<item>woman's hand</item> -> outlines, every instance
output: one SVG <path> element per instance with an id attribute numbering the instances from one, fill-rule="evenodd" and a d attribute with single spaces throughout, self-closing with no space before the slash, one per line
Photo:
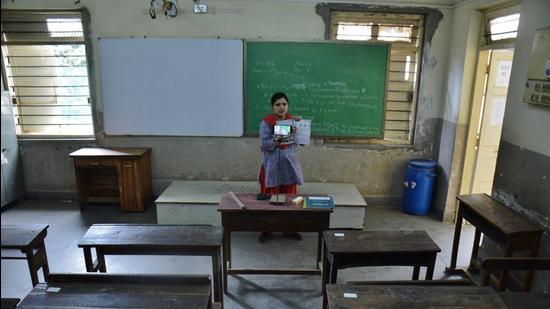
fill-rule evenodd
<path id="1" fill-rule="evenodd" d="M 295 121 L 299 121 L 303 119 L 302 118 L 301 116 L 293 116 L 293 118 Z"/>

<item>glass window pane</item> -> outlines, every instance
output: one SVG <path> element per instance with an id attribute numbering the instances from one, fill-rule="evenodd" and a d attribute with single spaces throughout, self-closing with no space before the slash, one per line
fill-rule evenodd
<path id="1" fill-rule="evenodd" d="M 405 26 L 385 25 L 381 24 L 379 27 L 378 39 L 382 41 L 390 41 L 390 42 L 394 41 L 411 42 L 412 26 Z"/>
<path id="2" fill-rule="evenodd" d="M 491 40 L 494 41 L 512 38 L 516 38 L 520 15 L 519 13 L 514 14 L 495 18 L 489 21 L 490 26 Z"/>
<path id="3" fill-rule="evenodd" d="M 51 36 L 54 37 L 83 37 L 83 32 L 82 25 L 79 19 L 73 19 L 51 18 L 47 18 L 47 26 Z"/>
<path id="4" fill-rule="evenodd" d="M 337 27 L 337 31 L 336 40 L 369 40 L 373 37 L 371 36 L 372 30 L 372 24 L 345 23 L 338 23 Z"/>

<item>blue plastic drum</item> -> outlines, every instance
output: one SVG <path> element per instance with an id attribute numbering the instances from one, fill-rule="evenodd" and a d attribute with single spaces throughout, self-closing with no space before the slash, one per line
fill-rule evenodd
<path id="1" fill-rule="evenodd" d="M 409 161 L 404 181 L 404 189 L 402 209 L 406 213 L 414 215 L 425 215 L 429 212 L 431 204 L 433 188 L 436 175 L 437 162 L 433 160 L 426 160 L 417 159 Z"/>

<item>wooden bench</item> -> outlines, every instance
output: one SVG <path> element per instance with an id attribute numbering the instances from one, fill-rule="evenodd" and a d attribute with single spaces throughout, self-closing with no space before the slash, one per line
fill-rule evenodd
<path id="1" fill-rule="evenodd" d="M 459 308 L 550 308 L 550 295 L 546 294 L 522 293 L 498 293 L 489 287 L 467 286 L 421 285 L 334 285 L 327 285 L 328 304 L 329 308 L 444 308 L 448 307 Z"/>
<path id="2" fill-rule="evenodd" d="M 5 309 L 15 309 L 20 300 L 19 298 L 1 298 L 1 301 L 0 308 Z"/>
<path id="3" fill-rule="evenodd" d="M 531 257 L 538 256 L 539 249 L 542 232 L 541 228 L 528 221 L 519 214 L 506 207 L 491 197 L 486 194 L 474 194 L 472 195 L 463 195 L 458 197 L 459 205 L 454 235 L 450 266 L 445 270 L 449 274 L 459 274 L 467 276 L 471 276 L 468 272 L 456 268 L 456 263 L 459 246 L 462 223 L 463 219 L 471 223 L 475 228 L 475 233 L 473 247 L 468 271 L 476 271 L 480 269 L 480 264 L 477 258 L 481 233 L 482 233 L 504 249 L 504 253 L 505 257 L 512 257 L 515 252 L 519 251 L 528 250 Z M 506 286 L 508 275 L 508 270 L 503 270 L 498 281 L 499 285 L 498 289 L 503 291 Z M 528 271 L 524 277 L 523 288 L 524 291 L 529 291 L 531 284 L 533 275 L 533 271 Z"/>
<path id="4" fill-rule="evenodd" d="M 78 247 L 83 248 L 86 267 L 87 272 L 106 272 L 105 255 L 176 255 L 199 256 L 210 256 L 212 260 L 214 300 L 223 303 L 222 288 L 222 272 L 221 261 L 222 227 L 204 226 L 141 224 L 93 224 L 79 242 Z M 92 260 L 91 248 L 96 250 L 97 261 Z"/>
<path id="5" fill-rule="evenodd" d="M 42 268 L 45 280 L 49 273 L 49 269 L 44 240 L 47 234 L 48 225 L 1 225 L 1 259 L 22 259 L 27 260 L 32 283 L 34 287 L 39 283 L 38 270 Z"/>
<path id="6" fill-rule="evenodd" d="M 506 271 L 515 270 L 527 270 L 531 271 L 538 270 L 550 270 L 550 258 L 521 258 L 513 257 L 511 258 L 501 257 L 499 258 L 489 258 L 483 259 L 483 262 L 481 264 L 482 272 L 481 281 L 481 285 L 489 285 L 491 274 L 494 270 Z M 498 284 L 498 291 L 504 291 L 504 285 Z"/>
<path id="7" fill-rule="evenodd" d="M 207 309 L 212 308 L 209 276 L 203 275 L 156 275 L 124 274 L 99 274 L 95 273 L 75 274 L 52 274 L 48 276 L 47 283 L 38 284 L 21 302 L 17 308 L 130 308 L 199 308 Z"/>
<path id="8" fill-rule="evenodd" d="M 336 284 L 338 270 L 353 267 L 376 266 L 414 266 L 412 280 L 418 280 L 420 267 L 423 266 L 427 267 L 426 280 L 432 280 L 437 253 L 441 250 L 425 231 L 381 231 L 331 230 L 324 232 L 324 255 L 322 288 L 323 292 L 323 305 L 326 309 L 326 284 Z"/>

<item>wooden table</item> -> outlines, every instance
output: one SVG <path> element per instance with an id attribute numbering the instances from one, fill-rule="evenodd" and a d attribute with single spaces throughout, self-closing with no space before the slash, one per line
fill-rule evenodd
<path id="1" fill-rule="evenodd" d="M 224 291 L 227 292 L 227 274 L 272 274 L 279 275 L 286 274 L 321 275 L 320 265 L 321 257 L 322 231 L 329 229 L 330 215 L 333 209 L 305 209 L 300 206 L 293 206 L 291 202 L 297 195 L 287 195 L 285 205 L 273 205 L 268 201 L 256 201 L 256 194 L 248 193 L 234 193 L 247 208 L 241 209 L 229 194 L 222 195 L 219 206 L 224 234 L 223 235 L 224 256 L 223 265 Z M 253 231 L 260 232 L 264 231 L 283 232 L 318 232 L 317 262 L 315 269 L 236 269 L 231 267 L 231 233 L 235 231 Z"/>
<path id="2" fill-rule="evenodd" d="M 99 148 L 83 148 L 70 154 L 74 161 L 80 209 L 84 210 L 88 202 L 119 202 L 122 211 L 135 212 L 142 212 L 152 204 L 151 158 L 151 150 L 147 148 L 115 148 L 111 149 Z"/>
<path id="3" fill-rule="evenodd" d="M 2 254 L 1 259 L 25 259 L 27 262 L 33 286 L 36 286 L 39 282 L 38 271 L 41 267 L 46 280 L 49 273 L 49 269 L 44 240 L 47 234 L 47 229 L 50 225 L 1 225 L 1 249 Z M 17 255 L 11 253 L 19 249 L 21 253 Z M 23 252 L 24 256 L 19 255 Z"/>
<path id="4" fill-rule="evenodd" d="M 529 254 L 532 258 L 538 256 L 539 249 L 542 232 L 541 228 L 529 222 L 518 213 L 511 210 L 489 196 L 485 194 L 475 194 L 471 195 L 463 195 L 458 197 L 459 205 L 455 228 L 450 267 L 445 270 L 448 274 L 463 273 L 463 270 L 456 269 L 456 263 L 459 246 L 462 223 L 463 219 L 471 223 L 475 228 L 475 233 L 472 253 L 470 261 L 469 270 L 481 269 L 477 257 L 480 239 L 482 233 L 499 245 L 503 247 L 504 251 L 505 257 L 511 257 L 517 251 L 529 250 Z M 534 272 L 530 271 L 525 274 L 523 285 L 524 291 L 529 291 Z M 503 291 L 506 286 L 508 275 L 508 271 L 502 271 L 500 276 L 498 289 Z"/>
<path id="5" fill-rule="evenodd" d="M 162 225 L 152 224 L 93 224 L 79 242 L 78 247 L 83 248 L 87 272 L 106 272 L 105 255 L 175 255 L 198 256 L 210 256 L 212 260 L 214 297 L 215 301 L 223 302 L 222 292 L 222 273 L 221 260 L 222 228 L 209 226 Z M 97 261 L 92 260 L 91 248 L 96 250 Z"/>
<path id="6" fill-rule="evenodd" d="M 208 276 L 170 275 L 106 274 L 50 274 L 48 282 L 39 284 L 23 299 L 17 308 L 49 308 L 53 309 L 70 308 L 151 308 L 201 308 L 206 309 L 211 308 L 210 281 Z"/>
<path id="7" fill-rule="evenodd" d="M 493 289 L 489 287 L 451 286 L 420 286 L 398 285 L 333 285 L 327 285 L 328 305 L 330 309 L 359 308 L 409 308 L 407 309 L 442 308 L 448 307 L 457 308 L 508 308 Z"/>
<path id="8" fill-rule="evenodd" d="M 324 232 L 324 256 L 322 285 L 323 289 L 323 305 L 326 306 L 325 288 L 328 283 L 333 284 L 337 282 L 337 273 L 339 269 L 354 267 L 375 266 L 413 266 L 412 280 L 418 280 L 421 266 L 427 267 L 426 280 L 432 280 L 437 253 L 441 250 L 425 231 L 370 231 L 348 230 L 332 230 Z"/>

